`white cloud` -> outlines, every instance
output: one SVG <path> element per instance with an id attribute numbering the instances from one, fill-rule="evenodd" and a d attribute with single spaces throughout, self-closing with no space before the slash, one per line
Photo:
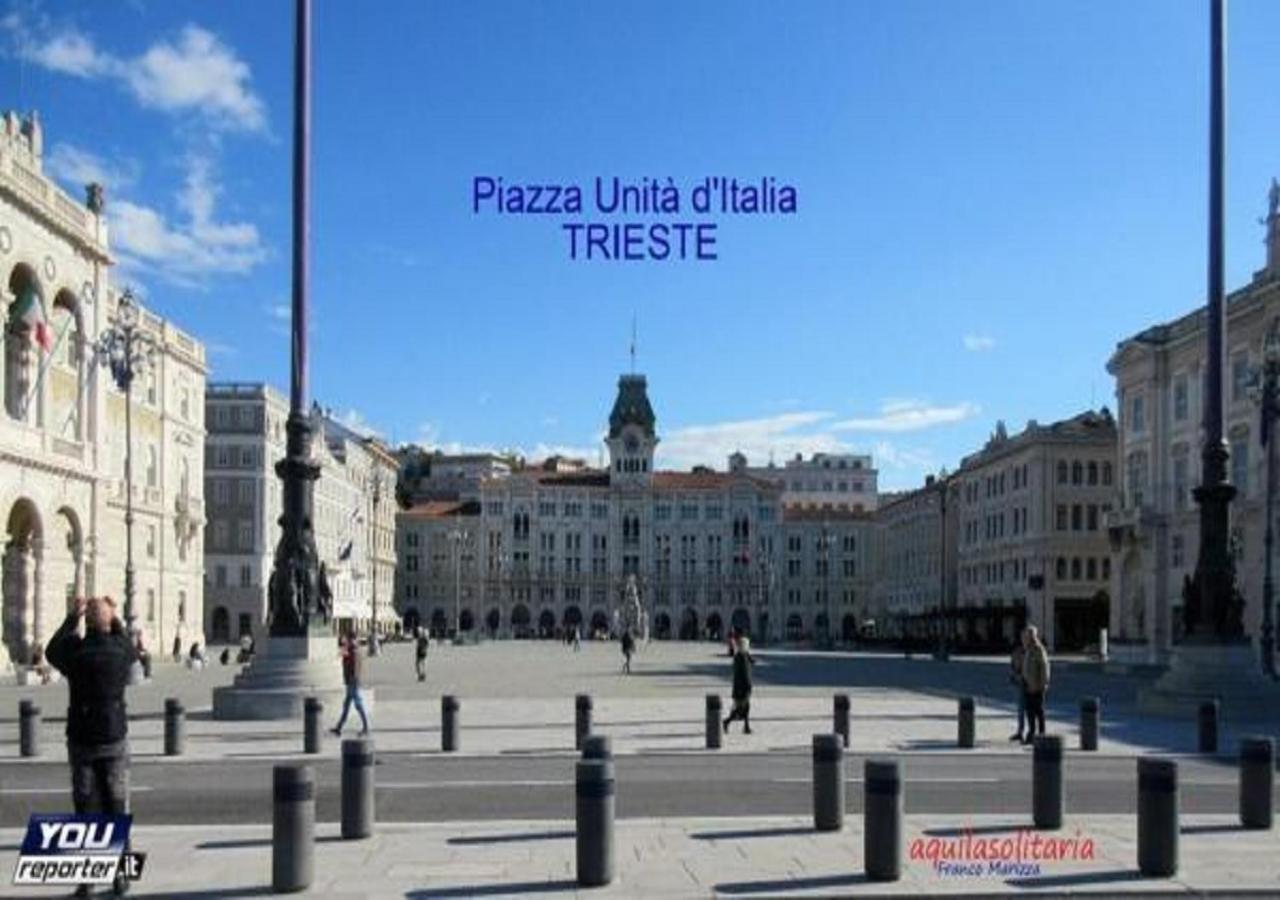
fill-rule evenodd
<path id="1" fill-rule="evenodd" d="M 87 184 L 96 182 L 107 188 L 109 194 L 132 186 L 138 178 L 139 167 L 136 161 L 130 160 L 120 164 L 112 163 L 93 153 L 60 141 L 44 157 L 43 165 L 46 173 L 63 182 L 66 187 L 76 194 Z"/>
<path id="2" fill-rule="evenodd" d="M 124 267 L 157 274 L 177 284 L 200 285 L 209 275 L 246 274 L 265 259 L 267 254 L 256 227 L 248 222 L 218 222 L 216 206 L 220 189 L 213 177 L 213 165 L 206 157 L 192 156 L 187 161 L 188 170 L 184 184 L 176 199 L 176 204 L 185 214 L 185 222 L 170 222 L 164 214 L 151 207 L 126 200 L 118 200 L 107 207 L 114 242 Z"/>
<path id="3" fill-rule="evenodd" d="M 811 430 L 831 419 L 831 413 L 816 411 L 800 411 L 759 418 L 707 424 L 682 426 L 661 434 L 657 452 L 659 462 L 667 468 L 688 469 L 695 465 L 706 465 L 721 469 L 726 467 L 728 455 L 738 451 L 744 453 L 753 464 L 765 464 L 771 456 L 780 463 L 796 453 L 841 452 L 849 448 L 837 437 L 824 430 Z"/>
<path id="4" fill-rule="evenodd" d="M 996 342 L 994 338 L 988 335 L 974 335 L 970 334 L 963 337 L 963 344 L 966 351 L 973 352 L 983 352 L 992 350 L 996 346 Z"/>
<path id="5" fill-rule="evenodd" d="M 28 61 L 49 70 L 87 79 L 110 79 L 129 91 L 141 106 L 171 113 L 195 113 L 218 128 L 256 132 L 266 129 L 265 106 L 252 87 L 252 69 L 213 33 L 193 24 L 185 26 L 175 40 L 159 40 L 136 58 L 122 58 L 97 48 L 91 38 L 73 29 L 53 31 L 43 23 L 37 38 L 20 18 L 10 15 L 3 24 L 18 37 L 20 55 Z"/>
<path id="6" fill-rule="evenodd" d="M 341 413 L 330 413 L 333 419 L 343 426 L 363 437 L 382 437 L 382 432 L 370 424 L 361 412 L 352 407 Z"/>
<path id="7" fill-rule="evenodd" d="M 977 405 L 965 402 L 949 406 L 939 406 L 913 400 L 895 400 L 883 402 L 879 415 L 847 419 L 831 423 L 830 428 L 835 431 L 881 432 L 892 433 L 915 431 L 958 422 L 974 417 L 980 410 Z"/>

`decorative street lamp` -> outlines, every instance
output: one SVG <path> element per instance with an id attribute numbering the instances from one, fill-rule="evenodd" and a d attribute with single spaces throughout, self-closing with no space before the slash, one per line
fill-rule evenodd
<path id="1" fill-rule="evenodd" d="M 1265 340 L 1263 364 L 1255 382 L 1254 397 L 1260 406 L 1260 439 L 1266 449 L 1265 538 L 1265 554 L 1263 590 L 1263 612 L 1261 642 L 1261 657 L 1263 673 L 1271 678 L 1276 676 L 1275 662 L 1274 587 L 1273 569 L 1274 549 L 1274 511 L 1276 468 L 1276 442 L 1272 430 L 1280 414 L 1280 317 L 1272 321 Z"/>
<path id="2" fill-rule="evenodd" d="M 454 529 L 449 534 L 455 545 L 455 605 L 454 628 L 455 643 L 461 641 L 462 632 L 461 625 L 461 606 L 460 602 L 461 590 L 462 544 L 470 541 L 470 532 L 464 529 Z"/>
<path id="3" fill-rule="evenodd" d="M 127 629 L 131 637 L 136 640 L 138 629 L 136 624 L 135 593 L 135 573 L 133 561 L 133 491 L 131 413 L 133 380 L 144 367 L 153 368 L 158 347 L 154 336 L 141 326 L 140 310 L 130 290 L 126 289 L 119 299 L 111 326 L 99 335 L 95 350 L 98 360 L 109 370 L 115 384 L 125 394 L 125 454 L 126 510 L 125 515 L 126 537 L 126 558 L 124 592 L 124 613 Z"/>

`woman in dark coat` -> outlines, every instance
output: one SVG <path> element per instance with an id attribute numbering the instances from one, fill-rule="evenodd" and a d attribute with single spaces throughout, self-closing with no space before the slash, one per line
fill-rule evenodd
<path id="1" fill-rule="evenodd" d="M 734 640 L 735 653 L 733 659 L 733 684 L 732 688 L 733 706 L 730 714 L 723 724 L 726 733 L 731 722 L 737 719 L 743 720 L 745 733 L 751 735 L 752 731 L 749 720 L 751 694 L 753 689 L 752 676 L 752 668 L 754 660 L 749 651 L 749 642 L 745 634 L 737 633 Z"/>

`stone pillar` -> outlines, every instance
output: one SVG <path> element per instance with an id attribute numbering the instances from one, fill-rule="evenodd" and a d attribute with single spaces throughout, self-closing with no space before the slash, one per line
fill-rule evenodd
<path id="1" fill-rule="evenodd" d="M 49 636 L 46 632 L 44 569 L 40 562 L 43 558 L 43 540 L 34 536 L 30 541 L 29 563 L 31 576 L 31 633 L 32 649 L 37 645 L 43 645 Z"/>
<path id="2" fill-rule="evenodd" d="M 33 623 L 32 598 L 32 580 L 33 558 L 27 545 L 11 542 L 5 549 L 3 564 L 4 639 L 14 663 L 23 664 L 28 658 Z"/>

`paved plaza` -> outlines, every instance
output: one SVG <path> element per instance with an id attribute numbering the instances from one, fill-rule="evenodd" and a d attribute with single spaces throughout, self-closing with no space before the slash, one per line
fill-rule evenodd
<path id="1" fill-rule="evenodd" d="M 435 896 L 566 895 L 578 892 L 573 882 L 573 696 L 593 695 L 595 731 L 610 735 L 617 758 L 618 878 L 601 896 L 748 896 L 1049 890 L 1101 892 L 1241 888 L 1280 891 L 1276 832 L 1245 832 L 1235 827 L 1237 742 L 1243 734 L 1280 734 L 1277 721 L 1224 722 L 1219 756 L 1196 755 L 1194 721 L 1137 716 L 1133 704 L 1142 676 L 1108 674 L 1092 660 L 1058 660 L 1050 707 L 1050 732 L 1066 735 L 1067 826 L 1061 834 L 1093 837 L 1094 860 L 1042 863 L 1040 873 L 947 874 L 908 859 L 901 882 L 865 884 L 862 874 L 862 761 L 869 756 L 895 756 L 903 765 L 908 838 L 953 837 L 966 827 L 992 834 L 1030 825 L 1030 752 L 1008 741 L 1014 712 L 1002 659 L 934 660 L 887 655 L 758 649 L 752 736 L 732 730 L 720 751 L 704 750 L 704 695 L 728 695 L 729 661 L 718 644 L 653 643 L 642 648 L 631 676 L 622 676 L 617 644 L 584 643 L 580 652 L 549 641 L 432 647 L 426 684 L 416 682 L 409 645 L 391 645 L 368 666 L 377 767 L 378 833 L 368 841 L 338 840 L 340 742 L 327 736 L 320 756 L 301 755 L 301 722 L 218 722 L 210 714 L 212 688 L 229 682 L 238 667 L 215 664 L 201 672 L 158 662 L 152 682 L 130 690 L 133 796 L 139 847 L 150 853 L 141 896 L 249 896 L 269 884 L 270 768 L 283 759 L 309 760 L 317 773 L 317 896 Z M 0 841 L 12 855 L 28 814 L 68 806 L 62 737 L 65 686 L 0 687 Z M 1153 752 L 1179 758 L 1184 830 L 1182 871 L 1172 882 L 1135 877 L 1135 758 Z M 848 817 L 842 833 L 817 835 L 811 828 L 811 736 L 830 731 L 835 692 L 850 694 L 852 735 L 846 763 Z M 42 755 L 35 760 L 17 758 L 16 708 L 24 696 L 43 707 Z M 162 702 L 174 695 L 188 708 L 187 752 L 179 758 L 162 756 Z M 1099 696 L 1104 711 L 1099 752 L 1077 752 L 1077 708 L 1081 697 Z M 440 695 L 462 698 L 462 739 L 458 754 L 440 751 Z M 956 696 L 977 698 L 976 748 L 956 747 Z"/>

